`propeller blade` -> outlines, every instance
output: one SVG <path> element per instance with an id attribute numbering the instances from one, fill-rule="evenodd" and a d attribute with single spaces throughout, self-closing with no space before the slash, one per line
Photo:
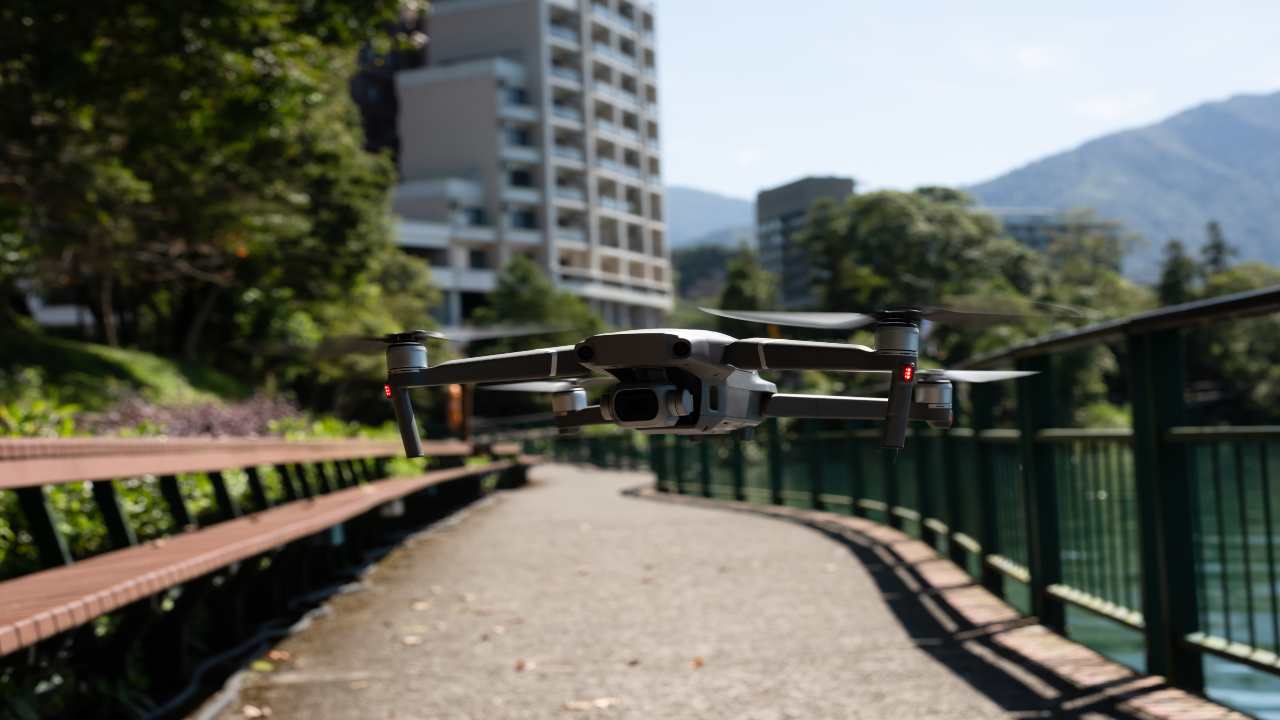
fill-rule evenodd
<path id="1" fill-rule="evenodd" d="M 699 307 L 703 312 L 728 319 L 765 324 L 820 329 L 853 329 L 872 324 L 877 320 L 874 316 L 857 313 L 771 311 L 753 311 L 725 310 L 703 307 Z"/>
<path id="2" fill-rule="evenodd" d="M 580 388 L 586 388 L 615 384 L 618 379 L 611 377 L 598 376 L 574 381 L 531 381 L 477 386 L 477 389 L 509 392 L 552 393 L 565 392 Z"/>
<path id="3" fill-rule="evenodd" d="M 559 381 L 529 381 L 516 383 L 487 385 L 479 385 L 476 389 L 490 391 L 538 393 L 554 393 L 571 391 L 578 387 L 574 383 Z"/>
<path id="4" fill-rule="evenodd" d="M 922 371 L 921 375 L 932 375 L 939 374 L 947 379 L 955 382 L 982 383 L 1004 381 L 1036 375 L 1036 371 L 996 370 L 944 370 L 936 371 Z"/>
<path id="5" fill-rule="evenodd" d="M 1036 316 L 1032 314 L 1017 312 L 980 311 L 960 309 L 942 306 L 934 306 L 923 309 L 922 316 L 928 320 L 958 327 L 981 328 L 996 325 L 1022 322 Z"/>
<path id="6" fill-rule="evenodd" d="M 540 325 L 495 325 L 482 327 L 462 327 L 450 328 L 442 337 L 450 341 L 462 344 L 467 344 L 478 341 L 497 339 L 523 337 L 546 334 L 553 334 L 565 332 L 572 329 L 558 326 Z"/>

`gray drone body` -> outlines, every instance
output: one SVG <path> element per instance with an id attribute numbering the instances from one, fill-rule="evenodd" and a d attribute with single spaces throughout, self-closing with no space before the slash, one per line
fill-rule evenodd
<path id="1" fill-rule="evenodd" d="M 422 455 L 408 390 L 457 383 L 487 385 L 496 389 L 524 389 L 551 393 L 555 425 L 567 433 L 586 425 L 610 423 L 649 434 L 718 435 L 753 428 L 770 417 L 883 420 L 883 447 L 902 449 L 911 419 L 937 427 L 949 427 L 952 421 L 952 379 L 978 382 L 1022 376 L 1027 373 L 917 371 L 919 324 L 890 319 L 876 327 L 876 349 L 853 344 L 754 338 L 740 340 L 718 332 L 687 329 L 635 330 L 597 334 L 570 346 L 461 359 L 429 366 L 422 336 L 409 333 L 387 337 L 388 394 L 392 399 L 408 456 Z M 890 391 L 885 398 L 781 394 L 759 372 L 773 370 L 807 370 L 884 373 L 889 379 Z M 588 405 L 584 385 L 600 381 L 602 375 L 613 384 L 596 405 Z"/>

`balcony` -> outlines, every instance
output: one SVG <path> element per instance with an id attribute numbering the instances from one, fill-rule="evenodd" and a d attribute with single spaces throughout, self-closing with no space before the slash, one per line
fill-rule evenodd
<path id="1" fill-rule="evenodd" d="M 639 97 L 636 94 L 615 86 L 605 81 L 599 80 L 594 80 L 592 86 L 594 91 L 599 94 L 624 102 L 635 107 L 639 107 L 640 103 Z"/>
<path id="2" fill-rule="evenodd" d="M 597 42 L 593 44 L 593 52 L 598 56 L 625 65 L 629 69 L 633 67 L 637 64 L 638 59 L 633 56 L 629 56 L 603 43 Z"/>
<path id="3" fill-rule="evenodd" d="M 554 38 L 564 41 L 576 47 L 580 46 L 581 40 L 580 33 L 575 29 L 552 23 L 549 27 L 549 35 Z"/>
<path id="4" fill-rule="evenodd" d="M 503 133 L 499 133 L 499 138 L 502 157 L 507 160 L 519 162 L 536 163 L 542 158 L 538 146 L 513 142 Z"/>
<path id="5" fill-rule="evenodd" d="M 608 7 L 592 3 L 592 14 L 610 24 L 626 29 L 626 30 L 633 32 L 637 31 L 638 27 L 636 22 L 632 19 L 613 12 Z"/>
<path id="6" fill-rule="evenodd" d="M 617 161 L 605 158 L 601 158 L 597 160 L 597 165 L 602 169 L 612 172 L 624 174 L 636 178 L 642 178 L 644 175 L 643 171 L 638 167 L 617 162 Z"/>
<path id="7" fill-rule="evenodd" d="M 585 202 L 586 198 L 586 194 L 581 188 L 570 186 L 557 185 L 554 194 L 557 199 L 579 202 Z"/>
<path id="8" fill-rule="evenodd" d="M 535 122 L 538 118 L 538 109 L 534 106 L 512 98 L 506 93 L 501 93 L 499 103 L 499 116 L 504 119 L 528 122 Z"/>
<path id="9" fill-rule="evenodd" d="M 551 65 L 550 70 L 550 74 L 553 79 L 566 83 L 580 87 L 582 82 L 582 75 L 581 71 L 570 67 L 558 65 Z"/>
<path id="10" fill-rule="evenodd" d="M 524 227 L 507 224 L 504 228 L 504 238 L 513 243 L 525 245 L 541 245 L 543 241 L 542 231 L 538 229 Z"/>
<path id="11" fill-rule="evenodd" d="M 585 154 L 582 149 L 575 147 L 557 144 L 553 146 L 552 153 L 556 158 L 578 162 L 580 163 L 585 161 Z"/>
<path id="12" fill-rule="evenodd" d="M 583 122 L 584 118 L 582 111 L 576 108 L 569 106 L 557 104 L 553 104 L 552 109 L 552 113 L 555 118 L 563 120 L 573 121 L 579 124 Z"/>
<path id="13" fill-rule="evenodd" d="M 555 236 L 558 241 L 585 245 L 587 240 L 586 232 L 583 228 L 573 227 L 556 227 Z"/>
<path id="14" fill-rule="evenodd" d="M 627 201 L 609 197 L 600 197 L 598 200 L 598 205 L 605 209 L 628 213 L 634 215 L 640 215 L 640 209 L 638 205 Z"/>
<path id="15" fill-rule="evenodd" d="M 525 203 L 537 203 L 541 201 L 541 191 L 537 188 L 532 186 L 516 185 L 507 183 L 503 188 L 503 198 L 509 201 Z"/>

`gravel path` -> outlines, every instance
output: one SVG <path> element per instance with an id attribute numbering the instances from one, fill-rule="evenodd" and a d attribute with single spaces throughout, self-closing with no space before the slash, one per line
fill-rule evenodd
<path id="1" fill-rule="evenodd" d="M 382 561 L 368 576 L 368 589 L 333 599 L 330 614 L 278 646 L 276 670 L 253 674 L 225 719 L 269 713 L 271 718 L 660 718 L 987 718 L 1010 714 L 956 673 L 972 674 L 963 664 L 940 663 L 936 638 L 911 638 L 864 566 L 845 546 L 804 527 L 743 513 L 690 508 L 625 497 L 619 491 L 649 480 L 647 475 L 551 465 L 534 470 L 530 487 L 497 495 L 452 524 L 419 536 Z"/>

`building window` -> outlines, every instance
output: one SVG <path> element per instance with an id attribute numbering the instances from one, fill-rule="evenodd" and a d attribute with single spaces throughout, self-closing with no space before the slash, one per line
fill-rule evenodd
<path id="1" fill-rule="evenodd" d="M 462 216 L 465 223 L 471 226 L 484 226 L 488 224 L 487 219 L 487 215 L 484 208 L 474 207 L 471 207 L 462 209 Z"/>
<path id="2" fill-rule="evenodd" d="M 489 269 L 489 255 L 487 251 L 482 249 L 472 249 L 468 251 L 468 267 L 472 269 Z"/>
<path id="3" fill-rule="evenodd" d="M 519 229 L 528 229 L 532 230 L 538 228 L 538 217 L 536 211 L 526 209 L 512 211 L 510 215 L 511 227 Z"/>
<path id="4" fill-rule="evenodd" d="M 534 177 L 531 171 L 523 169 L 509 171 L 508 178 L 509 185 L 515 187 L 530 188 L 534 187 Z"/>
<path id="5" fill-rule="evenodd" d="M 527 90 L 523 88 L 506 88 L 506 97 L 509 103 L 517 105 L 529 105 L 529 96 Z"/>
<path id="6" fill-rule="evenodd" d="M 507 128 L 505 131 L 507 142 L 511 145 L 519 147 L 533 147 L 533 143 L 532 134 L 529 129 L 521 127 L 516 128 Z"/>

